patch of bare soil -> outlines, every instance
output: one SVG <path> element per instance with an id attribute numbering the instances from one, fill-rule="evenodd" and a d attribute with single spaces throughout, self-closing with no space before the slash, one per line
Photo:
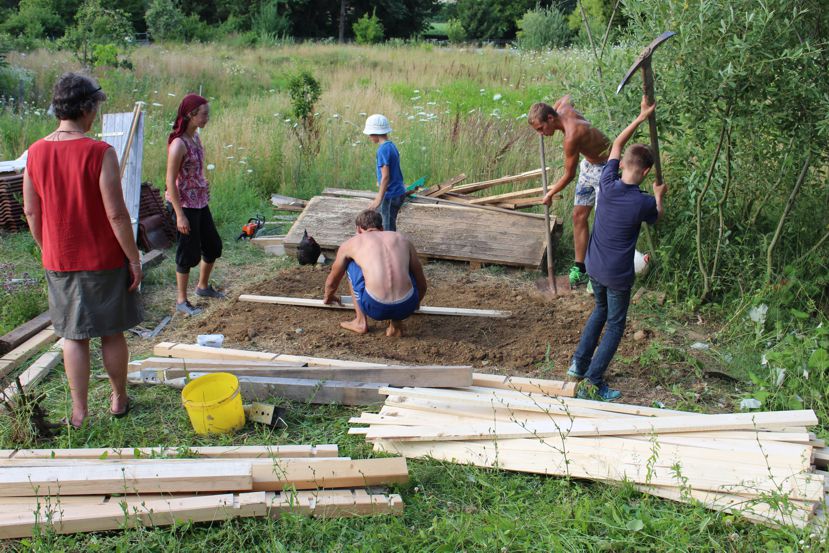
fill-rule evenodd
<path id="1" fill-rule="evenodd" d="M 498 275 L 447 264 L 428 264 L 425 269 L 430 286 L 423 305 L 507 310 L 513 314 L 510 319 L 415 315 L 405 322 L 405 337 L 386 338 L 384 323 L 372 321 L 368 335 L 358 335 L 340 328 L 339 322 L 351 319 L 351 311 L 242 302 L 231 300 L 211 308 L 204 316 L 185 322 L 165 338 L 193 342 L 196 334 L 220 333 L 225 335 L 225 347 L 231 347 L 302 355 L 372 361 L 389 361 L 401 364 L 471 364 L 482 371 L 564 380 L 567 366 L 578 343 L 581 330 L 593 306 L 592 297 L 582 291 L 552 299 L 540 293 L 521 273 Z M 673 403 L 667 390 L 655 387 L 653 379 L 640 368 L 637 359 L 648 345 L 649 339 L 637 341 L 632 338 L 638 326 L 633 312 L 618 352 L 608 372 L 609 382 L 623 392 L 625 402 L 647 404 L 657 400 Z M 329 267 L 291 267 L 240 292 L 252 294 L 312 298 L 321 298 Z M 345 278 L 339 293 L 349 294 Z M 677 383 L 692 376 L 676 375 Z"/>

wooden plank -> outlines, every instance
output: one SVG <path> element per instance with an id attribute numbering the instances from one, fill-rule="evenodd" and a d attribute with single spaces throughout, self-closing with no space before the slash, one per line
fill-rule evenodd
<path id="1" fill-rule="evenodd" d="M 0 393 L 0 397 L 7 403 L 13 404 L 20 392 L 17 385 L 18 381 L 23 388 L 23 392 L 28 392 L 38 383 L 47 376 L 49 372 L 63 360 L 63 351 L 62 353 L 64 339 L 61 338 L 50 350 L 35 361 L 24 371 L 20 374 L 16 380 Z"/>
<path id="2" fill-rule="evenodd" d="M 143 526 L 154 527 L 170 525 L 176 522 L 213 522 L 235 518 L 268 516 L 275 519 L 290 513 L 308 515 L 323 518 L 377 515 L 402 514 L 404 506 L 402 498 L 397 494 L 370 494 L 362 490 L 321 490 L 277 493 L 265 492 L 158 498 L 148 499 L 144 496 L 113 497 L 103 502 L 99 500 L 85 504 L 61 503 L 59 510 L 41 504 L 31 511 L 0 517 L 0 538 L 5 539 L 30 537 L 37 527 L 48 526 L 58 534 L 113 530 Z"/>
<path id="3" fill-rule="evenodd" d="M 534 392 L 554 396 L 561 396 L 574 397 L 576 390 L 576 383 L 560 381 L 530 378 L 507 376 L 491 374 L 473 373 L 472 378 L 472 385 L 482 387 L 500 389 L 508 389 L 523 392 Z"/>
<path id="4" fill-rule="evenodd" d="M 281 398 L 301 402 L 316 404 L 366 405 L 382 403 L 385 397 L 378 394 L 379 390 L 385 386 L 381 383 L 302 379 L 238 376 L 242 397 L 249 401 L 262 401 L 274 398 Z"/>
<path id="5" fill-rule="evenodd" d="M 4 377 L 17 368 L 46 345 L 56 341 L 58 338 L 51 326 L 34 335 L 19 346 L 0 357 L 0 378 Z"/>
<path id="6" fill-rule="evenodd" d="M 167 342 L 162 342 L 154 346 L 153 352 L 154 356 L 166 356 L 187 359 L 213 359 L 236 360 L 269 361 L 274 361 L 278 363 L 292 363 L 305 364 L 313 366 L 340 366 L 344 367 L 357 365 L 362 366 L 386 366 L 382 364 L 322 358 L 285 354 L 281 354 L 224 348 L 215 348 L 204 346 Z"/>
<path id="7" fill-rule="evenodd" d="M 450 191 L 457 185 L 466 180 L 467 176 L 464 172 L 441 183 L 428 188 L 419 193 L 423 196 L 437 196 Z"/>
<path id="8" fill-rule="evenodd" d="M 444 441 L 520 438 L 532 436 L 538 438 L 569 436 L 604 436 L 658 433 L 662 432 L 681 433 L 701 431 L 732 430 L 750 430 L 758 426 L 783 427 L 790 423 L 811 426 L 818 422 L 812 410 L 746 413 L 734 413 L 719 415 L 695 415 L 657 418 L 653 417 L 590 420 L 580 419 L 555 424 L 530 422 L 525 424 L 504 422 L 496 426 L 489 423 L 478 423 L 437 428 L 433 427 L 390 427 L 371 429 L 367 435 L 367 439 L 392 439 L 396 441 Z"/>
<path id="9" fill-rule="evenodd" d="M 511 215 L 540 220 L 544 220 L 544 214 L 517 212 L 495 206 L 472 204 L 465 203 L 466 207 Z M 409 198 L 413 203 L 418 203 L 449 206 L 461 207 L 455 199 L 450 200 L 448 195 L 444 198 L 430 197 L 415 195 Z M 556 222 L 557 220 L 553 217 L 554 221 L 551 225 L 561 224 Z"/>
<path id="10" fill-rule="evenodd" d="M 268 296 L 243 294 L 239 296 L 239 301 L 248 302 L 296 306 L 353 310 L 353 302 L 351 296 L 340 296 L 341 305 L 335 304 L 327 305 L 320 299 Z M 465 316 L 496 318 L 510 318 L 511 312 L 497 310 L 422 306 L 413 313 L 417 314 L 432 315 Z"/>
<path id="11" fill-rule="evenodd" d="M 506 176 L 490 180 L 477 182 L 453 188 L 453 192 L 466 194 L 505 184 L 520 182 L 541 178 L 542 169 L 538 168 L 515 175 Z M 550 169 L 548 166 L 547 170 L 549 173 Z"/>
<path id="12" fill-rule="evenodd" d="M 221 369 L 242 368 L 259 369 L 297 367 L 306 367 L 308 363 L 292 362 L 263 361 L 216 359 L 190 359 L 159 357 L 152 357 L 144 359 L 130 362 L 129 366 L 132 368 L 145 369 L 161 369 L 178 368 L 190 370 L 203 369 Z"/>
<path id="13" fill-rule="evenodd" d="M 382 367 L 361 366 L 337 367 L 314 367 L 302 368 L 292 367 L 270 368 L 240 368 L 230 367 L 196 368 L 142 369 L 142 376 L 145 380 L 158 381 L 184 377 L 195 373 L 226 372 L 240 376 L 274 377 L 275 378 L 362 382 L 381 382 L 387 385 L 429 387 L 460 387 L 469 386 L 473 380 L 471 366 L 411 366 L 407 365 L 391 366 Z"/>
<path id="14" fill-rule="evenodd" d="M 496 203 L 534 196 L 539 196 L 543 191 L 542 187 L 529 189 L 496 195 L 473 198 L 470 199 L 470 203 L 475 204 L 489 204 Z"/>
<path id="15" fill-rule="evenodd" d="M 260 458 L 283 457 L 337 457 L 339 447 L 335 444 L 322 444 L 320 445 L 274 445 L 252 446 L 193 446 L 185 448 L 173 447 L 149 448 L 102 448 L 54 449 L 0 450 L 0 459 L 128 459 L 168 457 L 178 457 L 184 451 L 186 455 L 198 458 Z"/>
<path id="16" fill-rule="evenodd" d="M 14 329 L 0 338 L 0 355 L 4 354 L 16 348 L 51 324 L 51 320 L 47 311 L 30 320 Z"/>
<path id="17" fill-rule="evenodd" d="M 144 272 L 155 266 L 159 265 L 166 257 L 162 250 L 155 249 L 141 255 L 141 262 L 142 272 Z"/>
<path id="18" fill-rule="evenodd" d="M 251 464 L 238 462 L 206 463 L 197 461 L 177 463 L 165 463 L 161 461 L 155 464 L 132 464 L 128 463 L 88 467 L 7 467 L 0 470 L 0 496 L 49 495 L 87 495 L 94 494 L 201 492 L 231 490 L 251 490 Z"/>
<path id="19" fill-rule="evenodd" d="M 250 241 L 251 243 L 262 247 L 272 245 L 280 245 L 283 243 L 285 236 L 281 235 L 282 236 L 265 236 L 252 238 Z"/>
<path id="20" fill-rule="evenodd" d="M 406 483 L 408 479 L 407 459 L 400 457 L 352 460 L 318 460 L 314 462 L 308 462 L 302 459 L 276 459 L 272 465 L 259 464 L 252 466 L 254 491 L 280 491 L 286 489 L 298 489 L 347 488 Z"/>
<path id="21" fill-rule="evenodd" d="M 545 224 L 541 219 L 516 219 L 517 215 L 508 211 L 489 211 L 455 205 L 428 205 L 420 203 L 407 202 L 401 209 L 398 220 L 398 230 L 410 239 L 420 255 L 433 259 L 443 259 L 465 261 L 479 261 L 483 263 L 538 268 L 546 247 Z M 354 217 L 369 206 L 369 200 L 360 198 L 340 198 L 321 196 L 313 198 L 286 236 L 284 246 L 288 254 L 295 254 L 305 229 L 314 237 L 324 251 L 337 249 L 341 243 L 354 235 Z"/>

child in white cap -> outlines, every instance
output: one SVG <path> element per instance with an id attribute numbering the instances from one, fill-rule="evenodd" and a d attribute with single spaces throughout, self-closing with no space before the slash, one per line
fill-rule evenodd
<path id="1" fill-rule="evenodd" d="M 390 231 L 396 231 L 396 220 L 398 212 L 404 201 L 406 192 L 401 168 L 399 151 L 393 142 L 388 139 L 388 135 L 392 130 L 386 117 L 380 114 L 373 114 L 367 118 L 363 132 L 370 137 L 372 142 L 379 145 L 376 158 L 376 176 L 379 189 L 376 198 L 369 204 L 369 209 L 380 211 L 383 223 L 383 230 Z"/>

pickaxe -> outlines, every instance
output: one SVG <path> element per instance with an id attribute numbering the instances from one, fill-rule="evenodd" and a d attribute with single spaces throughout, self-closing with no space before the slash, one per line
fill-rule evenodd
<path id="1" fill-rule="evenodd" d="M 676 34 L 675 32 L 670 31 L 666 31 L 651 42 L 643 51 L 624 77 L 618 87 L 616 93 L 618 94 L 627 83 L 635 72 L 641 68 L 643 79 L 643 91 L 649 105 L 653 105 L 655 101 L 654 94 L 654 81 L 651 60 L 652 55 L 658 46 Z M 663 182 L 656 124 L 656 116 L 655 111 L 648 118 L 651 145 L 654 157 L 654 161 L 656 182 L 661 185 Z"/>

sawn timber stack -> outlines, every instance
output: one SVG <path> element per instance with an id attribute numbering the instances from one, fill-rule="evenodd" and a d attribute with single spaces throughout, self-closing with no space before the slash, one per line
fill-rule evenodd
<path id="1" fill-rule="evenodd" d="M 679 502 L 697 503 L 713 510 L 735 512 L 756 523 L 806 527 L 827 502 L 825 463 L 822 445 L 806 428 L 818 422 L 813 410 L 709 415 L 508 390 L 495 390 L 474 386 L 460 391 L 418 388 L 386 388 L 380 391 L 388 396 L 380 413 L 365 413 L 349 421 L 353 424 L 368 424 L 368 428 L 351 428 L 351 434 L 363 434 L 376 451 L 400 454 L 408 458 L 432 458 L 445 461 L 506 470 L 614 482 L 629 482 L 642 492 Z"/>
<path id="2" fill-rule="evenodd" d="M 533 268 L 540 268 L 545 250 L 545 224 L 543 220 L 512 213 L 471 208 L 460 205 L 405 203 L 401 209 L 398 218 L 398 230 L 412 241 L 420 256 L 432 259 L 454 260 Z M 284 245 L 286 253 L 294 255 L 305 230 L 318 242 L 324 252 L 334 252 L 345 241 L 355 234 L 355 217 L 369 206 L 369 200 L 361 198 L 339 198 L 320 196 L 311 199 L 285 238 Z"/>

